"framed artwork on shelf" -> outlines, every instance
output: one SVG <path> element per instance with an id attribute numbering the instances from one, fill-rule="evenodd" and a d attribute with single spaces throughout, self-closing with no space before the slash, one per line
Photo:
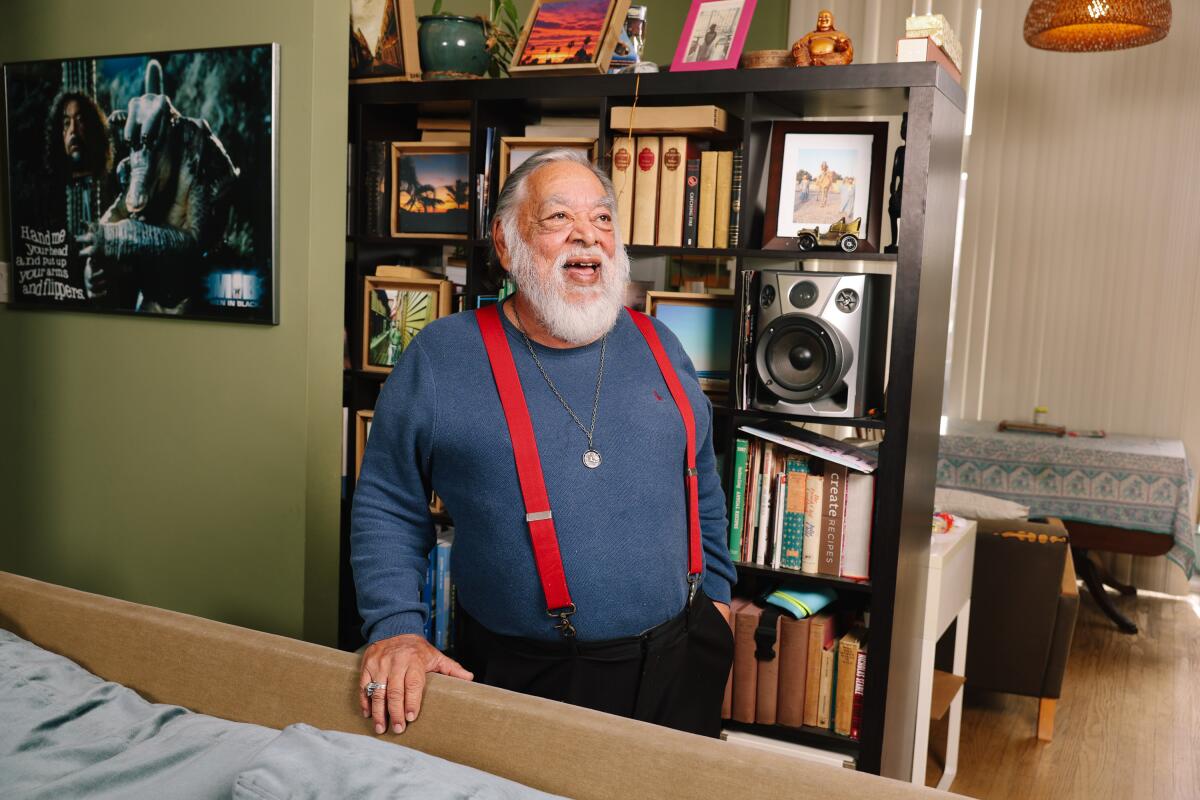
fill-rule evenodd
<path id="1" fill-rule="evenodd" d="M 355 456 L 356 460 L 354 477 L 356 482 L 360 476 L 364 450 L 372 428 L 374 411 L 368 408 L 367 410 L 357 410 L 355 418 Z"/>
<path id="2" fill-rule="evenodd" d="M 670 72 L 709 70 L 737 68 L 757 0 L 693 0 L 671 66 Z"/>
<path id="3" fill-rule="evenodd" d="M 590 161 L 595 162 L 596 152 L 596 139 L 583 137 L 502 137 L 500 141 L 499 187 L 503 187 L 508 175 L 532 155 L 540 150 L 552 148 L 563 148 L 577 151 L 585 155 Z"/>
<path id="4" fill-rule="evenodd" d="M 733 294 L 718 294 L 647 291 L 645 302 L 646 314 L 658 319 L 676 335 L 694 365 L 700 380 L 701 388 L 707 393 L 724 393 L 728 391 L 731 368 L 731 345 L 736 318 Z"/>
<path id="5" fill-rule="evenodd" d="M 432 278 L 369 276 L 364 279 L 364 290 L 361 363 L 365 372 L 389 373 L 404 350 L 421 330 L 433 320 L 450 314 L 454 286 L 447 280 Z"/>
<path id="6" fill-rule="evenodd" d="M 467 238 L 470 214 L 469 146 L 449 143 L 393 142 L 391 146 L 391 196 L 390 229 L 392 238 Z"/>
<path id="7" fill-rule="evenodd" d="M 13 260 L 12 306 L 30 309 L 87 311 L 202 320 L 278 324 L 278 219 L 279 47 L 269 44 L 9 63 L 4 66 L 10 237 Z"/>
<path id="8" fill-rule="evenodd" d="M 535 0 L 516 46 L 509 70 L 512 75 L 554 72 L 589 74 L 602 74 L 607 71 L 630 5 L 630 0 Z"/>
<path id="9" fill-rule="evenodd" d="M 350 32 L 349 77 L 351 83 L 369 83 L 395 81 L 420 80 L 421 76 L 417 37 L 417 18 L 415 12 L 415 0 L 350 0 Z"/>
<path id="10" fill-rule="evenodd" d="M 860 221 L 859 230 L 866 232 L 856 248 L 863 252 L 879 252 L 887 122 L 777 122 L 772 127 L 762 249 L 799 251 L 802 231 L 826 231 L 835 223 Z"/>

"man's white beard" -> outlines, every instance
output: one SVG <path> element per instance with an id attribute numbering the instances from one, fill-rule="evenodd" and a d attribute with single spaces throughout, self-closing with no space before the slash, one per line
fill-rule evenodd
<path id="1" fill-rule="evenodd" d="M 628 257 L 623 247 L 619 246 L 614 258 L 609 259 L 599 246 L 591 248 L 575 247 L 559 255 L 546 276 L 540 275 L 532 251 L 516 232 L 506 230 L 506 238 L 510 245 L 510 272 L 520 292 L 528 300 L 539 320 L 553 337 L 577 345 L 585 345 L 595 341 L 612 329 L 623 306 L 630 267 Z M 581 286 L 570 282 L 564 268 L 566 262 L 587 257 L 600 261 L 600 281 L 593 285 Z"/>

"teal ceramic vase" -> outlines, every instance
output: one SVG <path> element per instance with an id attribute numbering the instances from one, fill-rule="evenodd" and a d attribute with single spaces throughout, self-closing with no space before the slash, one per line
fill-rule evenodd
<path id="1" fill-rule="evenodd" d="M 418 37 L 419 52 L 424 80 L 480 78 L 486 74 L 491 56 L 487 49 L 484 25 L 480 19 L 450 15 L 421 16 Z"/>

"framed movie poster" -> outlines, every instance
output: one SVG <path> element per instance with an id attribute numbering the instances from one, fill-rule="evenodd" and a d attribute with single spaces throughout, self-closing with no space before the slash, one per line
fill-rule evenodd
<path id="1" fill-rule="evenodd" d="M 367 276 L 364 283 L 362 358 L 363 371 L 384 373 L 390 372 L 404 350 L 421 330 L 433 320 L 450 314 L 454 286 L 444 279 L 407 277 Z"/>
<path id="2" fill-rule="evenodd" d="M 502 188 L 509 174 L 537 152 L 544 149 L 567 149 L 576 151 L 585 156 L 589 161 L 595 162 L 596 139 L 584 137 L 501 137 L 500 144 L 499 184 Z"/>
<path id="3" fill-rule="evenodd" d="M 879 252 L 885 150 L 887 135 L 887 122 L 775 122 L 772 127 L 766 213 L 764 221 L 764 249 L 797 250 L 801 230 L 826 232 L 831 224 L 844 220 L 847 224 L 861 218 L 860 229 L 867 232 L 857 247 L 860 252 Z"/>
<path id="4" fill-rule="evenodd" d="M 723 69 L 736 69 L 750 24 L 756 0 L 693 0 L 671 67 L 671 72 Z"/>
<path id="5" fill-rule="evenodd" d="M 417 27 L 414 0 L 350 0 L 350 38 L 349 75 L 351 83 L 365 83 L 422 79 L 418 50 Z"/>
<path id="6" fill-rule="evenodd" d="M 5 64 L 11 240 L 14 260 L 14 307 L 63 309 L 278 324 L 277 189 L 278 45 L 249 46 Z"/>
<path id="7" fill-rule="evenodd" d="M 645 302 L 646 313 L 660 320 L 675 334 L 694 365 L 703 391 L 720 395 L 728 391 L 731 369 L 731 349 L 736 319 L 733 296 L 698 293 L 647 291 Z"/>
<path id="8" fill-rule="evenodd" d="M 630 5 L 630 0 L 535 0 L 516 46 L 509 70 L 511 74 L 547 72 L 603 73 L 607 71 Z"/>
<path id="9" fill-rule="evenodd" d="M 398 238 L 467 238 L 470 210 L 469 146 L 450 143 L 392 142 L 391 236 Z"/>

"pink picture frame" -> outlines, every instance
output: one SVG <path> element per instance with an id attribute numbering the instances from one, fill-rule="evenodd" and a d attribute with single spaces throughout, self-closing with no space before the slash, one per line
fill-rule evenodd
<path id="1" fill-rule="evenodd" d="M 670 70 L 674 72 L 726 69 L 737 68 L 754 11 L 756 0 L 693 0 Z"/>

